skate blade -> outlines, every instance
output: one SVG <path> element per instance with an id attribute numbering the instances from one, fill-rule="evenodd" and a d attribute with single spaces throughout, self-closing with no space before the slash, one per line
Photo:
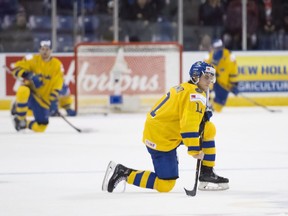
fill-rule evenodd
<path id="1" fill-rule="evenodd" d="M 204 182 L 200 182 L 198 188 L 199 190 L 206 191 L 220 191 L 229 189 L 229 187 L 228 183 L 218 183 Z"/>
<path id="2" fill-rule="evenodd" d="M 112 161 L 110 161 L 107 167 L 103 181 L 102 186 L 102 191 L 107 191 L 108 189 L 108 184 L 109 180 L 113 173 L 116 167 L 116 163 Z"/>

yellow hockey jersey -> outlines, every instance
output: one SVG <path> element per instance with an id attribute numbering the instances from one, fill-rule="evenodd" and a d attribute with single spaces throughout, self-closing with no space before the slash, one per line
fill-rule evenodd
<path id="1" fill-rule="evenodd" d="M 42 57 L 38 54 L 34 55 L 29 55 L 17 62 L 15 64 L 13 72 L 12 72 L 14 76 L 21 78 L 24 72 L 27 71 L 33 72 L 36 75 L 40 75 L 43 84 L 40 88 L 36 88 L 29 82 L 25 81 L 25 84 L 29 86 L 34 97 L 39 104 L 43 107 L 49 109 L 50 101 L 54 100 L 58 98 L 59 92 L 62 88 L 63 84 L 63 67 L 61 63 L 58 59 L 53 57 L 47 62 L 42 60 Z"/>
<path id="2" fill-rule="evenodd" d="M 143 142 L 150 148 L 160 151 L 166 152 L 174 149 L 183 142 L 188 148 L 188 153 L 193 155 L 198 154 L 200 149 L 199 144 L 199 127 L 206 109 L 206 93 L 199 89 L 196 85 L 187 82 L 171 88 L 169 92 L 161 98 L 147 114 L 143 135 Z"/>
<path id="3" fill-rule="evenodd" d="M 213 57 L 214 51 L 210 51 L 208 58 L 204 61 L 206 62 L 213 65 L 216 71 L 216 82 L 222 87 L 228 91 L 230 91 L 233 86 L 233 82 L 234 83 L 238 82 L 238 69 L 235 57 L 236 56 L 232 55 L 228 49 L 224 48 L 223 51 L 223 55 L 218 64 L 218 65 L 213 64 Z"/>

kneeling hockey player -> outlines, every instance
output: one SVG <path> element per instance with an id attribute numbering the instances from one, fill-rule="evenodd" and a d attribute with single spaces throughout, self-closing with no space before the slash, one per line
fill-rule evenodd
<path id="1" fill-rule="evenodd" d="M 214 173 L 213 168 L 215 164 L 215 158 L 216 152 L 214 138 L 216 133 L 216 129 L 213 123 L 208 120 L 213 115 L 211 111 L 206 110 L 206 102 L 207 98 L 206 93 L 209 89 L 209 84 L 216 82 L 215 69 L 210 65 L 202 61 L 193 64 L 189 72 L 190 80 L 186 82 L 174 87 L 156 103 L 152 109 L 147 115 L 143 136 L 143 141 L 146 145 L 148 151 L 151 156 L 154 168 L 154 172 L 137 170 L 125 167 L 121 164 L 115 164 L 112 160 L 108 165 L 105 176 L 103 181 L 102 190 L 112 192 L 117 186 L 120 181 L 125 180 L 128 184 L 132 184 L 139 187 L 154 189 L 160 192 L 168 192 L 172 190 L 179 175 L 177 155 L 176 149 L 183 143 L 188 149 L 188 154 L 197 159 L 202 159 L 202 164 L 199 179 L 199 190 L 224 190 L 229 188 L 228 184 L 229 180 Z"/>
<path id="2" fill-rule="evenodd" d="M 61 62 L 56 58 L 51 56 L 51 41 L 47 40 L 48 41 L 41 41 L 40 44 L 39 54 L 31 55 L 26 56 L 23 60 L 16 62 L 12 74 L 17 78 L 23 79 L 23 84 L 18 89 L 16 93 L 16 100 L 15 111 L 11 112 L 15 114 L 13 120 L 15 129 L 18 131 L 28 128 L 36 132 L 43 132 L 46 130 L 49 120 L 50 108 L 54 106 L 55 108 L 58 98 L 59 92 L 62 88 L 63 84 L 63 68 Z M 32 109 L 35 120 L 27 121 L 26 118 L 28 107 Z"/>

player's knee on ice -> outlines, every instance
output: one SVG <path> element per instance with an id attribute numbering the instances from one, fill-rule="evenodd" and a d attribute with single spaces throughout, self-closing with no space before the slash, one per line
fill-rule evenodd
<path id="1" fill-rule="evenodd" d="M 214 140 L 216 133 L 216 128 L 214 124 L 212 122 L 208 121 L 205 124 L 203 138 L 204 141 L 213 140 Z"/>
<path id="2" fill-rule="evenodd" d="M 175 186 L 176 180 L 165 180 L 157 178 L 155 182 L 155 184 L 154 189 L 158 191 L 159 192 L 167 192 L 171 191 L 174 187 Z"/>
<path id="3" fill-rule="evenodd" d="M 36 121 L 32 121 L 28 123 L 28 128 L 34 131 L 34 132 L 38 132 L 42 133 L 40 132 L 45 132 L 46 129 L 48 125 L 48 123 L 42 124 L 36 122 Z"/>

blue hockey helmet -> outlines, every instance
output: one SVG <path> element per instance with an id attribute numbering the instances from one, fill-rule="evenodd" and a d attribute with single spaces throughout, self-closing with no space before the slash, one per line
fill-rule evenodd
<path id="1" fill-rule="evenodd" d="M 197 84 L 198 83 L 201 76 L 204 75 L 209 76 L 209 79 L 210 77 L 212 83 L 215 83 L 216 79 L 216 74 L 215 70 L 213 66 L 203 61 L 196 61 L 191 67 L 189 73 L 191 81 L 195 84 Z"/>

